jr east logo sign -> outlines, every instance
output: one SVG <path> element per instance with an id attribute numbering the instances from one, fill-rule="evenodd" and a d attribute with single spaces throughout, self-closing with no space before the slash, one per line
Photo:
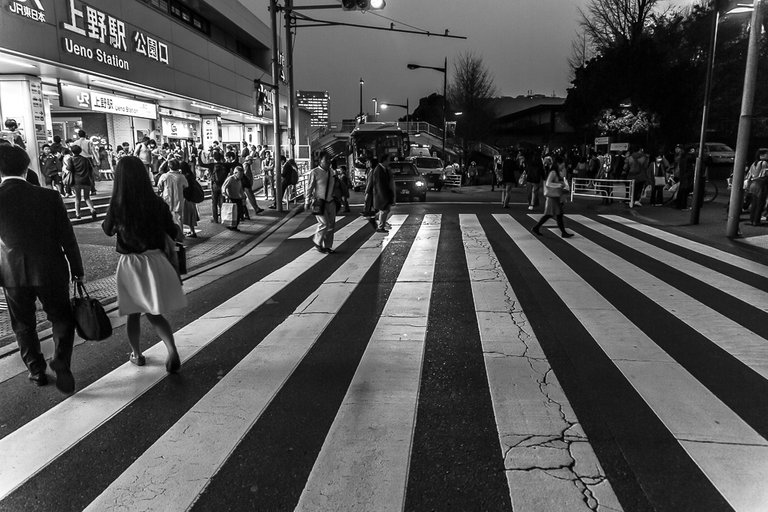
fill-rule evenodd
<path id="1" fill-rule="evenodd" d="M 14 0 L 9 3 L 8 10 L 12 13 L 38 22 L 45 23 L 46 21 L 46 12 L 41 0 Z"/>

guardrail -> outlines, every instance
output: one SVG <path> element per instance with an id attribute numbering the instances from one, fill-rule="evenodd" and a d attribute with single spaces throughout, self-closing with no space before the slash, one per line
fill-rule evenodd
<path id="1" fill-rule="evenodd" d="M 588 197 L 604 199 L 611 199 L 628 202 L 629 207 L 632 208 L 633 204 L 633 200 L 634 180 L 589 179 L 587 178 L 572 178 L 570 196 L 572 201 L 576 197 Z"/>
<path id="2" fill-rule="evenodd" d="M 457 174 L 449 174 L 445 176 L 444 182 L 444 186 L 451 187 L 462 187 L 462 176 Z"/>

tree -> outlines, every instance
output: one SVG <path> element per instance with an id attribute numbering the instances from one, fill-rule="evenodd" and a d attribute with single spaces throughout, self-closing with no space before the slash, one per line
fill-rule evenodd
<path id="1" fill-rule="evenodd" d="M 650 138 L 641 140 L 668 146 L 697 140 L 700 128 L 704 85 L 709 47 L 710 29 L 714 12 L 710 2 L 690 8 L 649 15 L 644 34 L 631 45 L 618 43 L 604 48 L 585 63 L 577 62 L 573 69 L 573 80 L 566 99 L 566 113 L 570 122 L 588 137 L 600 135 L 612 124 L 600 123 L 602 113 L 607 110 L 618 110 L 621 104 L 630 103 L 633 115 L 644 112 L 657 122 L 650 123 Z M 730 16 L 720 21 L 708 131 L 710 140 L 733 142 L 736 136 L 747 47 L 748 17 Z M 768 94 L 767 88 L 758 88 L 755 103 L 756 121 L 753 135 L 757 142 L 768 141 Z M 768 67 L 768 42 L 764 34 L 761 49 L 758 81 L 762 80 Z M 633 133 L 619 132 L 626 139 L 633 139 Z"/>
<path id="2" fill-rule="evenodd" d="M 634 46 L 643 36 L 651 17 L 651 15 L 659 0 L 589 0 L 585 10 L 579 9 L 581 17 L 580 25 L 595 51 L 601 53 L 605 50 L 619 46 Z"/>
<path id="3" fill-rule="evenodd" d="M 495 89 L 492 76 L 483 63 L 483 59 L 469 52 L 460 56 L 454 64 L 453 80 L 448 92 L 449 103 L 463 114 L 457 124 L 456 135 L 464 140 L 466 145 L 471 142 L 481 141 L 491 132 L 494 118 L 489 106 L 489 101 L 495 93 Z"/>
<path id="4" fill-rule="evenodd" d="M 420 99 L 418 105 L 412 113 L 411 118 L 412 121 L 423 121 L 439 127 L 442 125 L 442 116 L 443 98 L 442 94 L 433 93 L 426 97 Z"/>

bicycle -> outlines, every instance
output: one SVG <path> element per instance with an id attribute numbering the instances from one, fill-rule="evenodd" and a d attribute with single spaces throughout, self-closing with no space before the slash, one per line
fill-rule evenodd
<path id="1" fill-rule="evenodd" d="M 712 181 L 705 177 L 702 202 L 707 203 L 713 202 L 719 194 L 719 190 L 715 182 Z M 667 178 L 667 184 L 664 190 L 667 191 L 674 188 L 673 194 L 662 203 L 666 205 L 672 202 L 676 198 L 678 183 L 672 175 L 668 173 Z M 688 193 L 688 194 L 692 202 L 693 191 Z"/>

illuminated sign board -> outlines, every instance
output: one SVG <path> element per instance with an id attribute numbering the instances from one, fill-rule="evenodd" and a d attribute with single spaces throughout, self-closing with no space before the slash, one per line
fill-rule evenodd
<path id="1" fill-rule="evenodd" d="M 147 59 L 166 65 L 170 64 L 169 48 L 167 44 L 139 30 L 133 30 L 129 36 L 127 27 L 125 22 L 84 3 L 67 0 L 67 21 L 60 23 L 62 29 L 88 39 L 82 43 L 68 36 L 62 37 L 62 48 L 68 53 L 117 68 L 130 71 L 130 64 L 127 58 L 132 54 L 138 54 Z M 94 46 L 94 42 L 105 45 L 106 49 Z"/>
<path id="2" fill-rule="evenodd" d="M 89 110 L 98 112 L 152 119 L 157 119 L 157 106 L 154 104 L 126 98 L 67 84 L 61 84 L 61 90 L 60 101 L 62 106 Z"/>
<path id="3" fill-rule="evenodd" d="M 9 3 L 8 8 L 9 12 L 38 22 L 45 23 L 46 21 L 46 14 L 45 9 L 40 0 L 15 0 Z"/>

